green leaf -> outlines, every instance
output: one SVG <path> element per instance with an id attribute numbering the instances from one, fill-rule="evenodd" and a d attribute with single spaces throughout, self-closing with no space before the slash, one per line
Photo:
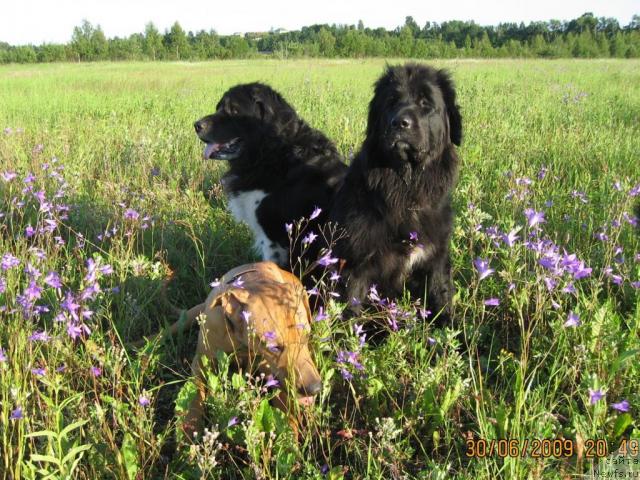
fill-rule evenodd
<path id="1" fill-rule="evenodd" d="M 331 468 L 331 469 L 328 473 L 328 480 L 343 480 L 344 478 L 344 470 L 342 466 L 338 466 Z"/>
<path id="2" fill-rule="evenodd" d="M 635 349 L 631 350 L 628 350 L 621 353 L 612 365 L 610 375 L 615 375 L 622 365 L 628 360 L 640 352 L 640 349 Z"/>
<path id="3" fill-rule="evenodd" d="M 135 480 L 137 474 L 139 470 L 137 455 L 137 448 L 134 440 L 132 436 L 127 432 L 124 436 L 122 445 L 121 450 L 123 456 L 125 468 L 127 473 L 129 480 Z"/>
<path id="4" fill-rule="evenodd" d="M 625 413 L 618 416 L 615 423 L 613 430 L 613 434 L 616 439 L 620 437 L 625 431 L 634 421 L 629 413 Z"/>
<path id="5" fill-rule="evenodd" d="M 244 387 L 245 387 L 246 383 L 243 377 L 238 373 L 234 373 L 232 376 L 232 386 L 235 390 L 239 390 Z"/>
<path id="6" fill-rule="evenodd" d="M 273 414 L 273 411 L 267 399 L 263 399 L 259 406 L 254 414 L 254 422 L 259 427 L 259 431 L 266 432 L 270 432 L 275 430 L 275 422 Z"/>
<path id="7" fill-rule="evenodd" d="M 65 456 L 62 461 L 62 464 L 65 465 L 69 462 L 73 460 L 76 456 L 87 450 L 91 448 L 91 445 L 85 444 L 87 445 L 83 445 L 77 446 L 69 450 L 69 451 Z"/>
<path id="8" fill-rule="evenodd" d="M 38 461 L 43 462 L 53 463 L 59 467 L 61 466 L 61 464 L 60 460 L 50 455 L 31 454 L 33 455 L 30 456 L 30 460 L 36 462 Z"/>
<path id="9" fill-rule="evenodd" d="M 66 427 L 60 432 L 60 436 L 62 437 L 66 437 L 70 432 L 78 428 L 79 428 L 88 422 L 88 420 L 84 419 L 86 420 L 80 420 L 71 424 Z"/>
<path id="10" fill-rule="evenodd" d="M 178 414 L 182 414 L 188 411 L 189 407 L 197 394 L 197 388 L 194 381 L 190 380 L 185 382 L 178 394 L 176 399 L 175 412 Z"/>
<path id="11" fill-rule="evenodd" d="M 57 438 L 58 435 L 54 432 L 49 430 L 46 430 L 42 431 L 34 432 L 27 434 L 23 435 L 27 438 L 45 436 L 55 438 Z"/>

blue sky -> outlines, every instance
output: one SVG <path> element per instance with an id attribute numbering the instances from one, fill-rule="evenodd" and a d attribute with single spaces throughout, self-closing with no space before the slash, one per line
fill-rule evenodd
<path id="1" fill-rule="evenodd" d="M 616 17 L 623 25 L 629 23 L 633 14 L 640 14 L 640 1 L 636 0 L 511 0 L 472 1 L 468 0 L 324 0 L 320 1 L 284 0 L 259 1 L 225 0 L 175 1 L 157 0 L 4 0 L 0 9 L 0 40 L 15 44 L 51 42 L 68 42 L 73 28 L 85 18 L 94 24 L 100 24 L 108 37 L 129 35 L 136 32 L 142 32 L 146 23 L 152 20 L 162 32 L 177 20 L 185 30 L 215 29 L 220 34 L 253 31 L 264 31 L 275 28 L 297 29 L 302 26 L 317 23 L 340 23 L 355 24 L 361 18 L 367 26 L 393 28 L 403 23 L 406 16 L 411 15 L 422 26 L 426 21 L 473 20 L 483 25 L 508 21 L 525 22 L 555 18 L 562 20 L 572 19 L 587 11 L 591 11 L 597 16 Z"/>

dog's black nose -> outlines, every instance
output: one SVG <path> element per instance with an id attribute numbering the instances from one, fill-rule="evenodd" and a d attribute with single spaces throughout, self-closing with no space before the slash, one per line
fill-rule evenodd
<path id="1" fill-rule="evenodd" d="M 196 133 L 200 133 L 204 128 L 204 122 L 200 120 L 199 120 L 194 123 L 194 126 Z"/>
<path id="2" fill-rule="evenodd" d="M 412 120 L 408 114 L 401 114 L 396 115 L 391 121 L 391 126 L 395 129 L 409 129 L 412 125 Z"/>
<path id="3" fill-rule="evenodd" d="M 300 395 L 307 396 L 313 396 L 319 393 L 322 389 L 322 383 L 323 382 L 319 381 L 312 384 L 306 385 L 301 386 L 303 387 L 298 388 L 298 392 Z"/>

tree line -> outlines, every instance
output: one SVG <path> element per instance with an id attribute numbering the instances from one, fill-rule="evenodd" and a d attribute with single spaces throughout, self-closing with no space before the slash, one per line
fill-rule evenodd
<path id="1" fill-rule="evenodd" d="M 136 33 L 124 38 L 117 37 L 107 38 L 99 25 L 94 26 L 86 20 L 74 29 L 70 43 L 13 46 L 0 41 L 0 63 L 27 63 L 67 61 L 82 62 L 116 60 L 196 60 L 246 58 L 269 56 L 278 58 L 325 57 L 361 58 L 366 57 L 458 58 L 471 57 L 536 57 L 549 58 L 572 57 L 592 58 L 603 57 L 640 58 L 640 15 L 634 15 L 630 23 L 622 27 L 615 18 L 596 17 L 591 13 L 586 13 L 570 21 L 553 20 L 525 23 L 502 23 L 496 26 L 481 26 L 472 21 L 427 22 L 422 28 L 412 17 L 406 17 L 404 25 L 391 30 L 366 28 L 361 20 L 357 25 L 313 25 L 294 31 L 276 30 L 229 35 L 218 35 L 215 30 L 187 32 L 176 22 L 162 34 L 153 23 L 148 23 L 143 33 Z"/>

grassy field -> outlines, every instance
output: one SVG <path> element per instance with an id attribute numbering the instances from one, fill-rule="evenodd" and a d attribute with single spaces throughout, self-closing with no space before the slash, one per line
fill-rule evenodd
<path id="1" fill-rule="evenodd" d="M 202 145 L 193 133 L 192 121 L 212 111 L 220 95 L 235 83 L 261 80 L 279 89 L 309 123 L 329 134 L 347 159 L 362 141 L 372 84 L 385 64 L 380 61 L 240 61 L 196 63 L 1 66 L 0 80 L 0 478 L 153 479 L 157 478 L 554 479 L 624 468 L 597 458 L 614 452 L 623 441 L 640 437 L 640 301 L 640 236 L 634 233 L 632 206 L 640 190 L 640 61 L 436 61 L 454 74 L 464 119 L 461 177 L 454 198 L 457 216 L 452 245 L 456 291 L 453 325 L 435 329 L 406 298 L 384 311 L 392 331 L 387 342 L 375 348 L 361 343 L 356 330 L 367 318 L 340 320 L 340 302 L 330 303 L 329 318 L 314 321 L 312 343 L 325 388 L 305 417 L 298 444 L 284 419 L 264 401 L 277 393 L 260 379 L 233 372 L 224 357 L 209 375 L 208 436 L 190 448 L 175 433 L 190 390 L 189 371 L 196 331 L 138 351 L 125 345 L 175 320 L 161 300 L 162 283 L 173 272 L 167 295 L 173 304 L 188 308 L 205 298 L 211 281 L 232 267 L 254 259 L 249 230 L 232 221 L 218 182 L 225 165 L 201 160 Z"/>

